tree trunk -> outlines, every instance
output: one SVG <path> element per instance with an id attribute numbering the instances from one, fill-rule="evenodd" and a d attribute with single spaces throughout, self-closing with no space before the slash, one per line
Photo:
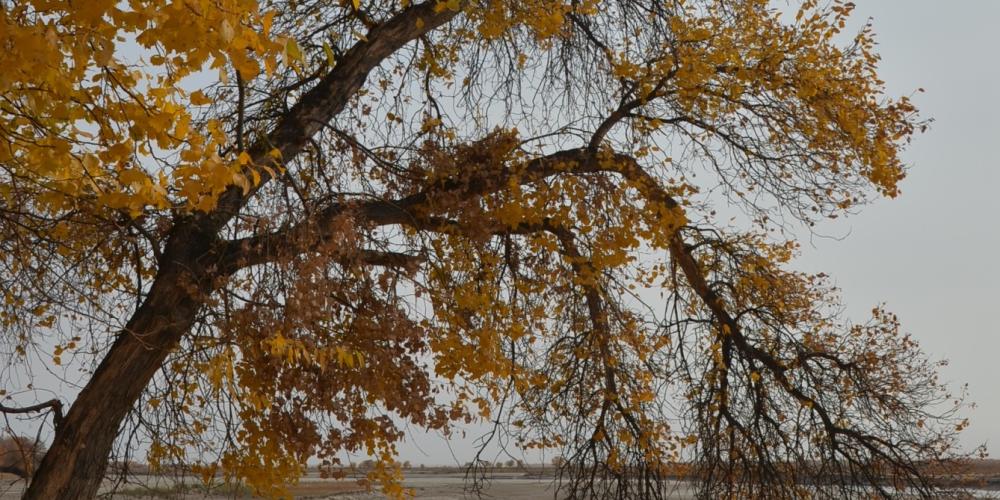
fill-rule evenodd
<path id="1" fill-rule="evenodd" d="M 196 215 L 174 227 L 160 263 L 160 270 L 146 299 L 122 332 L 57 429 L 54 441 L 39 466 L 24 499 L 69 499 L 92 498 L 97 494 L 107 465 L 107 459 L 123 420 L 169 353 L 192 326 L 205 295 L 211 292 L 214 279 L 236 271 L 219 267 L 219 254 L 213 252 L 219 230 L 239 211 L 250 194 L 232 185 L 220 198 L 217 208 L 210 213 Z M 277 148 L 286 162 L 295 157 L 310 137 L 341 111 L 350 98 L 365 82 L 369 72 L 401 47 L 453 19 L 459 12 L 454 9 L 439 10 L 436 2 L 429 1 L 410 7 L 370 31 L 366 38 L 347 51 L 332 71 L 287 112 L 266 140 L 250 148 L 254 164 L 265 165 L 273 162 L 270 151 Z M 200 293 L 190 294 L 185 283 L 197 283 Z"/>
<path id="2" fill-rule="evenodd" d="M 122 422 L 167 356 L 191 327 L 202 304 L 201 294 L 192 294 L 183 283 L 199 283 L 202 291 L 207 292 L 209 280 L 205 280 L 204 261 L 209 252 L 209 238 L 198 237 L 197 233 L 182 231 L 187 237 L 175 234 L 175 251 L 164 252 L 163 265 L 146 299 L 127 324 L 56 430 L 54 441 L 42 460 L 23 498 L 27 499 L 50 500 L 88 499 L 96 496 L 103 480 L 108 458 Z"/>

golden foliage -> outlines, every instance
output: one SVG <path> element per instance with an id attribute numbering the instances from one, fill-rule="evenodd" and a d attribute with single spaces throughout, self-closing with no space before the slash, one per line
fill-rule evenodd
<path id="1" fill-rule="evenodd" d="M 107 343 L 107 335 L 163 290 L 183 290 L 198 307 L 182 319 L 160 310 L 160 323 L 194 324 L 162 347 L 163 366 L 138 405 L 153 465 L 188 461 L 209 482 L 218 474 L 278 497 L 316 455 L 333 471 L 344 451 L 378 458 L 368 478 L 392 495 L 405 496 L 393 458 L 403 422 L 448 432 L 453 422 L 503 421 L 521 448 L 560 448 L 574 495 L 655 495 L 631 480 L 638 474 L 657 481 L 692 457 L 709 493 L 799 496 L 803 474 L 852 476 L 873 485 L 890 476 L 914 488 L 929 487 L 911 463 L 945 458 L 954 435 L 930 424 L 944 392 L 914 344 L 880 308 L 867 326 L 845 326 L 832 312 L 837 297 L 822 278 L 786 270 L 797 246 L 774 237 L 775 218 L 837 217 L 876 193 L 894 197 L 906 172 L 898 154 L 921 124 L 909 99 L 884 96 L 870 26 L 849 38 L 842 33 L 852 4 L 804 2 L 792 21 L 759 0 L 715 0 L 669 3 L 575 1 L 288 2 L 248 0 L 16 0 L 0 12 L 0 139 L 0 262 L 6 268 L 0 322 L 7 341 L 22 355 L 43 332 L 81 325 L 102 335 L 60 339 L 52 361 Z M 751 214 L 756 229 L 739 234 L 714 221 L 713 190 Z M 790 473 L 789 462 L 818 470 Z"/>

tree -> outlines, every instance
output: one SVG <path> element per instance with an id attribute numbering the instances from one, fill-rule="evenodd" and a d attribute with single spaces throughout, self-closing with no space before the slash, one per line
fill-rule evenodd
<path id="1" fill-rule="evenodd" d="M 44 452 L 44 448 L 38 441 L 22 436 L 11 436 L 0 439 L 0 472 L 14 474 L 23 478 L 30 477 L 38 461 Z"/>
<path id="2" fill-rule="evenodd" d="M 923 123 L 909 99 L 884 96 L 870 26 L 850 38 L 841 33 L 852 4 L 804 2 L 793 21 L 758 0 L 650 1 L 371 1 L 179 0 L 89 1 L 13 0 L 0 11 L 3 56 L 0 165 L 0 325 L 13 362 L 27 372 L 29 352 L 40 352 L 58 366 L 66 355 L 94 360 L 84 388 L 55 427 L 53 441 L 26 493 L 27 498 L 94 497 L 116 445 L 147 438 L 151 465 L 179 462 L 274 494 L 315 455 L 334 465 L 341 450 L 378 456 L 369 475 L 400 494 L 393 454 L 403 423 L 447 431 L 451 422 L 487 418 L 524 447 L 557 448 L 563 492 L 573 496 L 660 496 L 672 464 L 689 460 L 706 496 L 799 496 L 809 491 L 848 495 L 904 487 L 925 496 L 936 493 L 927 470 L 952 458 L 955 432 L 965 425 L 931 364 L 888 312 L 876 307 L 870 322 L 854 326 L 839 318 L 836 293 L 823 278 L 787 269 L 796 247 L 781 229 L 847 213 L 875 195 L 895 197 L 905 169 L 898 154 Z M 712 203 L 736 207 L 748 216 L 742 230 L 717 221 Z"/>

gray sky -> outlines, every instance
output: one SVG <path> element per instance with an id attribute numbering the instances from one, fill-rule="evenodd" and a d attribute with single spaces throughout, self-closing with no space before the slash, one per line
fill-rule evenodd
<path id="1" fill-rule="evenodd" d="M 892 96 L 911 94 L 921 86 L 927 92 L 913 96 L 923 115 L 935 120 L 928 132 L 917 137 L 903 158 L 912 166 L 898 199 L 878 201 L 855 216 L 818 227 L 818 232 L 844 238 L 815 238 L 803 240 L 803 254 L 795 266 L 808 271 L 829 273 L 841 289 L 848 316 L 862 322 L 875 304 L 884 301 L 933 358 L 951 360 L 942 377 L 956 386 L 967 381 L 976 409 L 968 413 L 973 425 L 963 433 L 962 444 L 970 449 L 979 444 L 1000 445 L 1000 325 L 990 317 L 993 307 L 1000 309 L 1000 267 L 995 256 L 1000 248 L 1000 199 L 995 192 L 1000 186 L 1000 166 L 994 149 L 1000 141 L 1000 27 L 1000 2 L 980 0 L 959 3 L 924 0 L 856 0 L 854 27 L 873 17 L 882 57 L 881 74 Z M 471 459 L 473 439 L 485 429 L 474 425 L 465 438 L 454 436 L 449 443 L 442 438 L 416 431 L 399 448 L 401 460 L 434 465 Z M 68 400 L 77 390 L 62 384 L 53 384 L 63 398 Z"/>
<path id="2" fill-rule="evenodd" d="M 969 399 L 978 406 L 967 414 L 973 424 L 960 436 L 966 450 L 986 442 L 992 449 L 1000 445 L 1000 322 L 990 316 L 1000 306 L 1000 195 L 1000 156 L 996 152 L 1000 136 L 1000 1 L 943 2 L 930 0 L 855 0 L 857 7 L 852 18 L 854 28 L 872 17 L 882 59 L 880 73 L 891 96 L 909 95 L 924 87 L 925 93 L 912 95 L 923 116 L 935 119 L 928 131 L 916 137 L 903 157 L 911 167 L 899 198 L 879 200 L 852 217 L 821 225 L 817 232 L 837 238 L 805 238 L 797 268 L 813 272 L 827 272 L 841 290 L 848 317 L 862 323 L 874 305 L 883 302 L 900 317 L 904 330 L 914 336 L 932 359 L 950 359 L 942 378 L 958 389 L 962 383 L 969 383 Z M 418 463 L 449 463 L 452 459 L 444 439 L 414 431 L 409 442 L 400 446 L 401 459 Z M 483 431 L 481 427 L 471 427 L 467 439 L 453 438 L 449 444 L 459 462 L 470 459 L 472 438 Z"/>
<path id="3" fill-rule="evenodd" d="M 840 241 L 813 239 L 812 247 L 805 241 L 799 265 L 806 270 L 828 272 L 841 289 L 850 316 L 861 321 L 872 306 L 883 300 L 899 317 L 905 330 L 913 334 L 932 357 L 951 360 L 943 371 L 945 381 L 969 384 L 970 399 L 979 405 L 969 415 L 973 425 L 963 433 L 962 443 L 968 447 L 985 442 L 1000 447 L 1000 323 L 991 315 L 1000 309 L 1000 220 L 1000 167 L 996 150 L 1000 139 L 1000 2 L 988 1 L 944 2 L 925 0 L 857 0 L 856 23 L 872 17 L 882 59 L 881 75 L 892 95 L 908 94 L 921 86 L 927 92 L 913 96 L 923 115 L 935 119 L 929 131 L 916 138 L 903 157 L 911 167 L 898 199 L 878 201 L 855 216 L 820 228 L 827 234 L 848 235 Z"/>

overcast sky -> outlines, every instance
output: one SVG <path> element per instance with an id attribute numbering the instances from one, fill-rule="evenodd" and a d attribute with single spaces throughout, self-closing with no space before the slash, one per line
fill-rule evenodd
<path id="1" fill-rule="evenodd" d="M 912 166 L 897 200 L 879 200 L 852 217 L 821 226 L 819 232 L 844 238 L 803 240 L 803 255 L 795 265 L 803 270 L 829 273 L 842 291 L 848 316 L 862 322 L 875 304 L 884 301 L 933 358 L 951 360 L 943 378 L 956 386 L 968 382 L 971 400 L 979 406 L 968 414 L 973 424 L 963 433 L 962 444 L 969 449 L 983 443 L 1000 448 L 1000 322 L 992 316 L 1000 309 L 1000 220 L 998 146 L 1000 135 L 1000 1 L 856 0 L 855 27 L 872 17 L 882 56 L 881 73 L 892 96 L 907 95 L 922 87 L 925 93 L 913 95 L 924 116 L 935 119 L 929 131 L 916 137 L 903 158 Z M 457 436 L 448 443 L 442 438 L 415 432 L 400 447 L 401 460 L 431 464 L 463 462 L 472 458 L 472 438 L 484 429 L 475 426 L 465 440 Z M 56 389 L 67 400 L 76 391 L 62 384 Z"/>
<path id="2" fill-rule="evenodd" d="M 968 382 L 970 398 L 978 407 L 967 413 L 973 424 L 960 437 L 966 450 L 983 443 L 1000 448 L 1000 321 L 995 316 L 1000 310 L 1000 153 L 1000 1 L 982 0 L 947 2 L 928 0 L 855 0 L 857 7 L 852 18 L 855 28 L 872 17 L 882 57 L 881 75 L 891 96 L 911 95 L 920 87 L 926 91 L 912 96 L 924 116 L 935 119 L 927 133 L 917 136 L 903 157 L 911 167 L 899 198 L 879 200 L 854 216 L 821 226 L 818 231 L 841 239 L 806 238 L 796 267 L 813 272 L 827 272 L 841 289 L 848 316 L 858 322 L 866 320 L 873 306 L 884 301 L 933 359 L 950 359 L 942 378 L 957 387 Z M 416 463 L 448 463 L 451 458 L 443 439 L 416 433 L 400 448 L 401 458 Z M 460 461 L 470 459 L 470 439 L 452 439 L 450 446 Z"/>
<path id="3" fill-rule="evenodd" d="M 905 330 L 913 334 L 931 356 L 952 361 L 944 371 L 944 380 L 969 384 L 970 398 L 979 405 L 970 415 L 972 425 L 961 438 L 966 447 L 985 442 L 1000 447 L 1000 325 L 996 316 L 1000 309 L 1000 199 L 997 192 L 1000 187 L 1000 55 L 1000 2 L 985 0 L 950 2 L 923 0 L 859 0 L 854 18 L 859 24 L 871 16 L 878 37 L 882 77 L 892 95 L 908 94 L 921 86 L 926 92 L 913 96 L 923 115 L 935 119 L 928 131 L 916 137 L 903 157 L 911 167 L 898 199 L 878 201 L 853 217 L 824 227 L 826 233 L 848 236 L 840 241 L 814 239 L 811 248 L 806 242 L 800 265 L 806 269 L 831 274 L 842 289 L 849 314 L 860 321 L 873 305 L 883 300 L 899 316 Z"/>

